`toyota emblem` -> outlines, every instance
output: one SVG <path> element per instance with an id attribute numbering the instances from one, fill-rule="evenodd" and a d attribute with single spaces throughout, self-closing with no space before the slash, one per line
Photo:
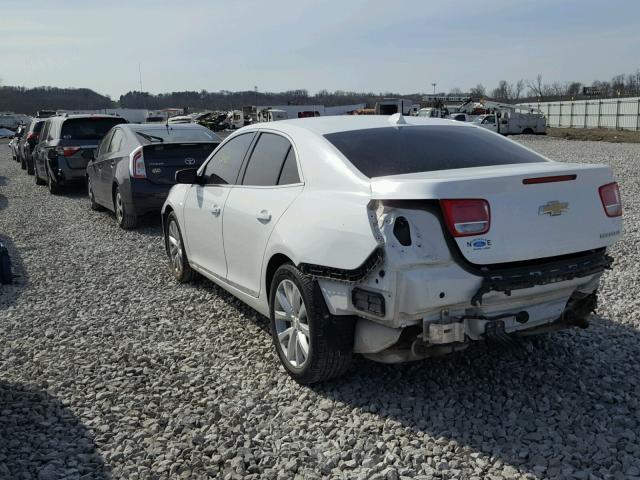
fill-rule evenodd
<path id="1" fill-rule="evenodd" d="M 188 157 L 184 159 L 185 164 L 188 165 L 194 165 L 195 163 L 195 159 L 191 157 Z"/>

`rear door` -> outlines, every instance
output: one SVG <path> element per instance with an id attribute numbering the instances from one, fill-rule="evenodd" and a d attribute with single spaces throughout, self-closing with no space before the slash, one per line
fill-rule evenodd
<path id="1" fill-rule="evenodd" d="M 100 193 L 102 199 L 105 205 L 113 205 L 112 192 L 112 188 L 114 180 L 114 173 L 118 162 L 129 156 L 126 153 L 121 151 L 125 138 L 125 134 L 121 128 L 115 128 L 112 134 L 105 152 L 101 157 L 98 167 L 99 171 Z"/>
<path id="2" fill-rule="evenodd" d="M 87 174 L 90 180 L 94 196 L 97 202 L 103 205 L 111 205 L 111 202 L 105 204 L 105 196 L 104 194 L 105 188 L 102 182 L 102 175 L 101 173 L 104 166 L 104 161 L 109 145 L 111 139 L 113 135 L 113 129 L 102 140 L 95 152 L 93 160 L 89 160 L 87 167 Z"/>
<path id="3" fill-rule="evenodd" d="M 289 140 L 283 136 L 273 133 L 263 132 L 258 138 L 244 172 L 242 184 L 232 189 L 227 200 L 223 222 L 224 240 L 229 282 L 246 293 L 258 298 L 260 293 L 263 259 L 268 240 L 279 219 L 303 188 L 298 171 L 295 152 Z"/>
<path id="4" fill-rule="evenodd" d="M 186 239 L 190 262 L 215 277 L 226 279 L 227 275 L 227 267 L 223 239 L 223 219 L 226 214 L 225 207 L 228 194 L 237 182 L 241 168 L 248 150 L 256 133 L 252 132 L 233 137 L 223 144 L 217 152 L 206 163 L 203 171 L 204 185 L 192 184 L 185 197 L 185 203 L 183 212 L 184 220 L 183 234 Z"/>

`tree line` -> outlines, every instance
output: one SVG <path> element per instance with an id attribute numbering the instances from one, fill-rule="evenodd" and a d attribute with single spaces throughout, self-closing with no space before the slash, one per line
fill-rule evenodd
<path id="1" fill-rule="evenodd" d="M 137 108 L 153 110 L 172 107 L 193 110 L 225 110 L 238 109 L 246 105 L 314 104 L 331 106 L 364 103 L 370 108 L 383 98 L 398 97 L 410 99 L 419 104 L 425 95 L 421 93 L 402 94 L 391 92 L 359 92 L 339 90 L 332 91 L 322 90 L 312 95 L 306 89 L 290 90 L 281 92 L 239 91 L 222 90 L 215 92 L 204 90 L 151 94 L 147 92 L 132 91 L 120 96 L 117 102 L 88 88 L 67 88 L 45 87 L 28 88 L 11 86 L 0 86 L 0 111 L 32 114 L 41 109 L 84 110 L 111 108 Z M 464 91 L 457 87 L 447 92 L 452 95 L 491 99 L 507 103 L 565 100 L 591 98 L 583 95 L 583 87 L 587 85 L 577 81 L 545 83 L 541 74 L 532 79 L 521 79 L 514 82 L 500 80 L 495 88 L 489 89 L 479 84 Z M 640 96 L 640 69 L 633 73 L 616 75 L 609 81 L 595 81 L 589 86 L 597 89 L 601 98 Z"/>

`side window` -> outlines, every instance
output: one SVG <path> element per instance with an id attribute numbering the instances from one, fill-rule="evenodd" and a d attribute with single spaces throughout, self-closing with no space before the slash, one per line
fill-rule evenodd
<path id="1" fill-rule="evenodd" d="M 96 154 L 96 158 L 101 155 L 105 154 L 110 143 L 111 137 L 112 139 L 113 132 L 109 132 L 103 139 L 100 143 L 97 150 Z"/>
<path id="2" fill-rule="evenodd" d="M 42 130 L 42 132 L 39 138 L 39 141 L 44 141 L 48 140 L 48 134 L 50 126 L 50 122 L 48 121 L 46 121 Z"/>
<path id="3" fill-rule="evenodd" d="M 121 145 L 124 138 L 124 136 L 123 132 L 119 129 L 115 129 L 111 138 L 110 144 L 109 145 L 108 152 L 116 152 L 120 150 Z"/>
<path id="4" fill-rule="evenodd" d="M 251 155 L 244 177 L 242 184 L 256 186 L 274 186 L 278 184 L 278 178 L 286 156 L 291 147 L 289 141 L 285 138 L 281 136 L 269 133 L 262 133 L 259 138 Z"/>
<path id="5" fill-rule="evenodd" d="M 290 148 L 281 171 L 278 181 L 278 185 L 282 185 L 295 184 L 300 182 L 297 166 L 296 158 L 295 153 L 293 147 Z"/>
<path id="6" fill-rule="evenodd" d="M 215 154 L 208 163 L 204 171 L 204 175 L 206 183 L 211 184 L 235 184 L 245 156 L 248 149 L 254 137 L 254 133 L 246 133 L 238 136 L 225 143 Z"/>

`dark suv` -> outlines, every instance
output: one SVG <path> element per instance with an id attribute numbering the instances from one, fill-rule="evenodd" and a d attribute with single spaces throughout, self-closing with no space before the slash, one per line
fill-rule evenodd
<path id="1" fill-rule="evenodd" d="M 80 183 L 85 181 L 87 164 L 101 140 L 113 126 L 128 122 L 121 117 L 106 115 L 88 115 L 67 115 L 50 117 L 45 122 L 39 137 L 39 141 L 33 152 L 35 181 L 40 185 L 46 182 L 52 195 L 59 193 L 62 187 L 74 183 Z"/>

